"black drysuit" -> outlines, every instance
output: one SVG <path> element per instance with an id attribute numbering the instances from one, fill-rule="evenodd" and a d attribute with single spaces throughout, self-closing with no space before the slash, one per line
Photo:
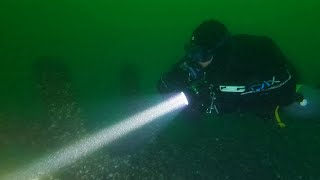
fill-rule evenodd
<path id="1" fill-rule="evenodd" d="M 216 114 L 230 113 L 234 112 L 261 111 L 267 112 L 273 110 L 277 105 L 283 106 L 291 104 L 295 100 L 296 74 L 294 69 L 289 63 L 279 47 L 269 38 L 264 36 L 242 35 L 233 36 L 229 46 L 217 53 L 217 54 L 207 68 L 202 68 L 196 63 L 187 58 L 184 58 L 173 66 L 168 72 L 164 73 L 158 83 L 158 89 L 160 93 L 165 95 L 169 93 L 183 91 L 187 92 L 195 86 L 197 87 L 197 95 L 190 94 L 192 101 L 186 111 L 197 113 L 207 113 L 212 111 Z M 225 91 L 229 87 L 236 87 L 237 91 Z M 214 105 L 214 110 L 211 106 Z"/>

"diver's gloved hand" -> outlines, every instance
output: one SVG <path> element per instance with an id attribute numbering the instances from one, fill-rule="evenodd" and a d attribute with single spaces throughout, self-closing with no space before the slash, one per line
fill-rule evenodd
<path id="1" fill-rule="evenodd" d="M 196 81 L 202 79 L 204 79 L 204 74 L 203 70 L 198 63 L 190 60 L 185 60 L 187 61 L 182 62 L 179 66 L 182 71 L 188 75 L 188 81 L 190 82 Z"/>
<path id="2" fill-rule="evenodd" d="M 180 92 L 187 88 L 187 87 L 192 85 L 195 81 L 199 81 L 203 79 L 204 76 L 200 66 L 194 62 L 186 60 L 183 60 L 175 65 L 171 70 L 163 74 L 158 82 L 157 88 L 160 93 L 160 94 L 164 94 L 176 92 Z"/>
<path id="3" fill-rule="evenodd" d="M 189 105 L 190 108 L 195 109 L 199 111 L 205 111 L 209 104 L 211 99 L 210 97 L 210 93 L 208 85 L 205 81 L 196 81 L 190 85 L 183 90 L 187 98 Z"/>

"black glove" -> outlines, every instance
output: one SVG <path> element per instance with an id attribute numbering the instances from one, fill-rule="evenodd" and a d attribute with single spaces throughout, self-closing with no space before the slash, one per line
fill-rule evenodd
<path id="1" fill-rule="evenodd" d="M 203 81 L 204 77 L 204 73 L 202 69 L 198 63 L 193 61 L 187 60 L 189 61 L 185 61 L 179 65 L 180 69 L 184 70 L 182 71 L 188 74 L 188 81 L 193 83 L 194 81 L 198 81 L 202 79 Z"/>
<path id="2" fill-rule="evenodd" d="M 162 76 L 158 83 L 157 90 L 162 94 L 177 92 L 180 92 L 184 90 L 188 87 L 192 85 L 195 81 L 198 81 L 203 79 L 203 73 L 200 66 L 197 64 L 191 61 L 186 60 L 178 63 L 168 72 L 163 75 Z"/>

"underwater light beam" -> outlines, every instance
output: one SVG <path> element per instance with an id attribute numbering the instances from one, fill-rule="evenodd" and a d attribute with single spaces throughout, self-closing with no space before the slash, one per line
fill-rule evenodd
<path id="1" fill-rule="evenodd" d="M 173 97 L 159 104 L 133 116 L 128 118 L 123 121 L 108 128 L 102 130 L 79 141 L 74 144 L 64 148 L 44 158 L 37 161 L 23 169 L 12 174 L 4 178 L 12 180 L 17 179 L 17 180 L 28 179 L 39 179 L 43 176 L 51 174 L 66 166 L 70 165 L 80 158 L 85 156 L 117 139 L 145 125 L 162 116 L 179 109 L 189 104 L 186 97 L 182 91 L 180 94 Z"/>

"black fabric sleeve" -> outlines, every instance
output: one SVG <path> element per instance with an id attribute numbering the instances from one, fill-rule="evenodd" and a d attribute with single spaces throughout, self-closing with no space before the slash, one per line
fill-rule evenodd
<path id="1" fill-rule="evenodd" d="M 194 93 L 189 93 L 190 91 L 190 87 L 193 83 L 188 80 L 189 76 L 189 75 L 188 71 L 184 70 L 181 66 L 184 61 L 179 61 L 181 62 L 176 63 L 172 68 L 161 76 L 157 84 L 157 89 L 160 94 L 165 98 L 172 96 L 174 93 L 178 93 L 183 92 L 185 93 L 189 102 L 189 105 L 185 108 L 182 111 L 177 118 L 181 118 L 185 120 L 192 120 L 201 119 L 202 112 L 199 107 L 200 101 L 201 103 L 201 98 L 199 97 L 194 97 Z"/>
<path id="2" fill-rule="evenodd" d="M 183 62 L 178 62 L 180 63 L 177 63 L 168 71 L 161 76 L 158 82 L 157 87 L 158 92 L 163 95 L 170 93 L 178 92 L 183 90 L 183 89 L 187 87 L 188 73 L 184 71 L 180 68 L 180 64 Z"/>

